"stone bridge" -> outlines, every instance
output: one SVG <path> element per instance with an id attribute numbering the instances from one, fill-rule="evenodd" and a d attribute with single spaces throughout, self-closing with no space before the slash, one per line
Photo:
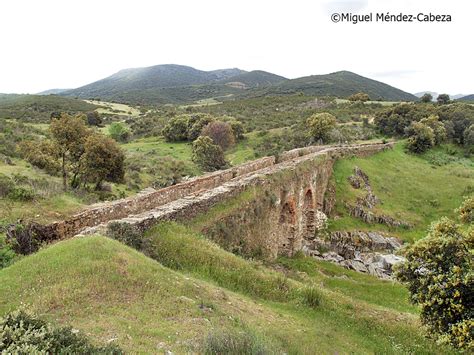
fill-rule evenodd
<path id="1" fill-rule="evenodd" d="M 47 226 L 56 239 L 95 233 L 104 233 L 109 223 L 117 221 L 131 224 L 144 231 L 156 224 L 165 221 L 178 221 L 196 228 L 228 250 L 246 255 L 272 258 L 278 255 L 291 255 L 304 247 L 306 242 L 313 238 L 320 211 L 329 212 L 334 202 L 334 191 L 330 183 L 334 163 L 337 158 L 355 156 L 364 157 L 392 147 L 391 143 L 332 146 L 314 146 L 296 149 L 284 153 L 277 157 L 265 157 L 233 168 L 204 175 L 160 190 L 148 189 L 135 196 L 111 202 L 93 205 L 87 209 L 63 221 L 55 222 Z"/>

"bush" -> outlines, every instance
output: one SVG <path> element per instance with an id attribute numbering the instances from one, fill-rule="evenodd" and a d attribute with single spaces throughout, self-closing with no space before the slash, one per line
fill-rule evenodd
<path id="1" fill-rule="evenodd" d="M 257 355 L 269 354 L 272 353 L 265 345 L 263 341 L 253 333 L 248 330 L 244 330 L 239 332 L 235 330 L 231 331 L 227 331 L 217 330 L 219 331 L 210 332 L 205 340 L 204 349 L 204 354 L 214 354 L 218 355 L 222 354 Z"/>
<path id="2" fill-rule="evenodd" d="M 332 115 L 328 113 L 320 113 L 312 115 L 307 121 L 307 124 L 310 134 L 314 141 L 318 141 L 327 142 L 330 137 L 330 133 L 336 126 L 336 118 Z"/>
<path id="3" fill-rule="evenodd" d="M 137 228 L 132 225 L 128 223 L 117 222 L 113 222 L 108 225 L 106 235 L 111 238 L 121 242 L 129 246 L 138 250 L 145 250 L 145 242 L 142 234 Z"/>
<path id="4" fill-rule="evenodd" d="M 172 142 L 186 141 L 188 137 L 188 132 L 189 118 L 186 116 L 178 116 L 170 119 L 161 132 L 167 141 Z"/>
<path id="5" fill-rule="evenodd" d="M 317 308 L 321 305 L 322 297 L 322 296 L 319 290 L 314 287 L 306 287 L 308 288 L 304 288 L 301 292 L 302 299 L 304 304 L 309 307 L 312 308 Z"/>
<path id="6" fill-rule="evenodd" d="M 0 173 L 0 196 L 1 198 L 5 198 L 9 196 L 11 192 L 15 189 L 15 185 L 11 178 L 5 175 Z"/>
<path id="7" fill-rule="evenodd" d="M 410 136 L 408 140 L 407 145 L 408 150 L 414 153 L 422 153 L 433 147 L 435 143 L 435 137 L 433 129 L 424 124 L 417 122 L 413 122 L 407 130 Z"/>
<path id="8" fill-rule="evenodd" d="M 460 214 L 460 218 L 463 223 L 469 224 L 474 222 L 474 196 L 472 196 L 465 199 L 458 210 L 456 211 Z"/>
<path id="9" fill-rule="evenodd" d="M 201 133 L 202 129 L 210 123 L 214 121 L 214 118 L 210 115 L 200 113 L 202 114 L 197 114 L 191 115 L 190 119 L 189 120 L 189 128 L 187 133 L 187 137 L 189 141 L 193 141 L 198 138 Z"/>
<path id="10" fill-rule="evenodd" d="M 440 342 L 449 344 L 458 348 L 474 349 L 473 327 L 474 323 L 474 299 L 473 295 L 474 283 L 474 276 L 473 272 L 474 262 L 472 255 L 474 247 L 474 231 L 472 227 L 466 230 L 447 218 L 444 218 L 432 225 L 427 236 L 409 247 L 405 250 L 406 262 L 396 267 L 396 275 L 399 280 L 407 285 L 411 296 L 411 302 L 421 306 L 421 321 L 434 334 L 438 336 Z"/>
<path id="11" fill-rule="evenodd" d="M 5 241 L 5 237 L 1 235 L 0 236 L 0 269 L 1 269 L 10 265 L 14 262 L 17 257 L 17 255 Z"/>
<path id="12" fill-rule="evenodd" d="M 193 142 L 192 151 L 192 160 L 201 167 L 204 171 L 213 171 L 221 169 L 227 167 L 227 163 L 225 159 L 223 151 L 220 146 L 214 144 L 211 138 L 205 136 L 199 138 Z"/>
<path id="13" fill-rule="evenodd" d="M 214 143 L 221 147 L 224 151 L 232 146 L 235 142 L 234 133 L 229 123 L 219 121 L 215 121 L 210 123 L 202 129 L 201 136 L 206 136 L 212 139 Z"/>
<path id="14" fill-rule="evenodd" d="M 54 327 L 31 313 L 23 310 L 19 310 L 11 313 L 0 319 L 0 353 L 5 354 L 79 354 L 122 354 L 123 352 L 116 345 L 98 346 L 92 345 L 86 337 L 77 333 L 73 329 L 68 327 L 58 328 Z"/>
<path id="15" fill-rule="evenodd" d="M 13 251 L 18 254 L 27 255 L 37 251 L 43 244 L 56 239 L 55 235 L 45 227 L 35 222 L 23 224 L 20 223 L 11 225 L 7 228 L 6 241 Z"/>
<path id="16" fill-rule="evenodd" d="M 354 94 L 348 97 L 348 100 L 351 101 L 356 101 L 365 102 L 370 100 L 370 99 L 369 95 L 365 93 L 360 92 L 355 94 Z"/>
<path id="17" fill-rule="evenodd" d="M 125 143 L 129 141 L 131 135 L 129 130 L 123 123 L 117 122 L 113 122 L 110 126 L 108 130 L 110 137 L 114 139 L 114 140 L 118 142 Z"/>

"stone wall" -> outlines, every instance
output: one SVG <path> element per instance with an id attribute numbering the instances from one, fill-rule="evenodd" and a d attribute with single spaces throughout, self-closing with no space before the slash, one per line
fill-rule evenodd
<path id="1" fill-rule="evenodd" d="M 217 187 L 232 179 L 275 164 L 275 157 L 266 157 L 243 164 L 233 168 L 208 174 L 168 187 L 158 190 L 148 189 L 132 197 L 110 202 L 93 205 L 81 212 L 65 220 L 53 223 L 46 227 L 59 239 L 73 236 L 85 228 L 92 227 L 111 220 L 119 219 L 146 211 L 182 198 L 186 196 Z"/>
<path id="2" fill-rule="evenodd" d="M 125 212 L 115 213 L 115 217 L 104 220 L 89 221 L 73 228 L 76 234 L 103 233 L 109 222 L 116 221 L 129 223 L 144 231 L 163 221 L 184 221 L 188 223 L 198 216 L 206 221 L 206 214 L 212 215 L 213 209 L 220 208 L 217 220 L 209 218 L 210 223 L 202 225 L 202 232 L 229 250 L 248 255 L 257 255 L 271 258 L 280 255 L 290 255 L 303 248 L 306 240 L 314 236 L 315 213 L 324 208 L 324 198 L 332 173 L 334 161 L 339 157 L 356 156 L 366 156 L 390 148 L 390 143 L 332 147 L 317 147 L 311 152 L 307 154 L 291 151 L 277 164 L 273 158 L 265 158 L 222 172 L 208 175 L 183 184 L 193 183 L 185 188 L 178 185 L 151 193 L 161 196 L 160 191 L 170 191 L 164 201 L 170 201 L 173 196 L 179 196 L 166 204 L 160 200 L 150 201 L 150 195 L 142 196 L 127 200 L 140 213 L 129 213 L 124 217 Z M 104 219 L 111 206 L 106 206 L 105 210 L 98 213 Z M 118 204 L 123 206 L 123 200 Z"/>

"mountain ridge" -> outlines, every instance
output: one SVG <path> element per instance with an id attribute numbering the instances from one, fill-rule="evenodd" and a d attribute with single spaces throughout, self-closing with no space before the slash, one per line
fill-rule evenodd
<path id="1" fill-rule="evenodd" d="M 358 92 L 366 92 L 374 100 L 403 101 L 413 101 L 417 100 L 416 96 L 384 83 L 347 71 L 289 79 L 276 74 L 260 70 L 247 71 L 236 68 L 220 69 L 209 71 L 204 71 L 188 66 L 173 64 L 165 64 L 147 67 L 123 69 L 107 77 L 81 87 L 59 93 L 63 96 L 71 96 L 86 99 L 99 98 L 103 100 L 117 101 L 129 103 L 141 104 L 188 103 L 198 100 L 222 96 L 230 97 L 292 94 L 302 92 L 308 95 L 319 96 L 332 96 L 344 98 Z"/>

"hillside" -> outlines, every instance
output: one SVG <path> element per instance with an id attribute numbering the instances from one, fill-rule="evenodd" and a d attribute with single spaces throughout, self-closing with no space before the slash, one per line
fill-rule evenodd
<path id="1" fill-rule="evenodd" d="M 248 344 L 253 349 L 264 349 L 270 353 L 289 353 L 312 354 L 317 348 L 320 353 L 375 353 L 396 354 L 401 348 L 410 353 L 444 353 L 446 349 L 437 347 L 422 336 L 413 307 L 407 303 L 407 292 L 400 286 L 338 268 L 330 264 L 307 259 L 281 260 L 289 271 L 287 279 L 276 272 L 232 255 L 177 226 L 161 226 L 159 238 L 154 239 L 164 255 L 168 252 L 178 271 L 172 270 L 116 241 L 102 237 L 75 238 L 57 243 L 0 271 L 0 314 L 2 315 L 23 303 L 51 321 L 70 326 L 89 335 L 98 342 L 114 342 L 128 352 L 146 353 L 171 351 L 175 353 L 202 352 L 229 347 L 228 341 Z M 317 284 L 321 295 L 320 305 L 311 309 L 292 295 L 304 285 Z M 273 283 L 279 283 L 283 288 L 273 290 L 280 296 L 270 298 L 254 291 L 268 287 Z M 340 289 L 350 290 L 350 285 L 358 285 L 357 290 L 347 297 Z M 190 264 L 199 260 L 202 266 L 194 268 Z M 214 265 L 215 272 L 211 272 L 204 265 Z M 306 268 L 310 271 L 305 278 L 301 276 Z"/>
<path id="2" fill-rule="evenodd" d="M 287 78 L 278 75 L 263 71 L 256 70 L 254 71 L 248 72 L 237 75 L 231 77 L 221 81 L 222 82 L 227 84 L 227 85 L 246 88 L 252 87 L 269 86 L 288 80 Z M 242 83 L 244 85 L 238 85 Z"/>
<path id="3" fill-rule="evenodd" d="M 70 88 L 61 89 L 59 88 L 54 88 L 56 89 L 51 89 L 40 92 L 35 95 L 57 95 L 61 93 L 72 89 Z"/>
<path id="4" fill-rule="evenodd" d="M 271 94 L 289 94 L 298 92 L 302 92 L 307 95 L 322 96 L 335 96 L 341 98 L 345 98 L 357 92 L 363 92 L 368 94 L 372 100 L 397 101 L 412 101 L 417 100 L 416 96 L 381 82 L 364 77 L 348 71 L 341 71 L 324 75 L 315 75 L 289 80 L 274 86 L 267 91 Z"/>
<path id="5" fill-rule="evenodd" d="M 466 101 L 471 102 L 469 101 L 474 101 L 474 94 L 469 95 L 465 96 L 464 96 L 460 98 L 457 99 L 460 101 Z"/>
<path id="6" fill-rule="evenodd" d="M 182 65 L 167 64 L 143 68 L 124 69 L 108 77 L 76 89 L 61 92 L 61 95 L 88 99 L 99 98 L 103 100 L 124 102 L 134 104 L 174 104 L 189 103 L 209 98 L 221 98 L 256 97 L 268 95 L 281 95 L 301 93 L 312 96 L 333 96 L 344 98 L 358 92 L 367 92 L 373 100 L 400 101 L 413 101 L 417 99 L 415 96 L 383 83 L 350 72 L 344 71 L 323 75 L 316 75 L 289 80 L 276 74 L 258 70 L 247 72 L 236 68 L 205 71 Z"/>
<path id="7" fill-rule="evenodd" d="M 61 93 L 68 96 L 76 96 L 82 98 L 92 98 L 113 99 L 122 98 L 124 94 L 133 101 L 134 94 L 142 92 L 146 98 L 147 91 L 156 90 L 159 98 L 163 88 L 187 87 L 187 86 L 208 84 L 220 80 L 224 80 L 232 76 L 244 73 L 245 72 L 237 68 L 231 69 L 224 69 L 212 71 L 205 71 L 199 70 L 186 66 L 170 64 L 140 68 L 132 68 L 122 70 L 106 78 L 81 87 Z M 165 98 L 167 94 L 162 94 Z"/>
<path id="8" fill-rule="evenodd" d="M 28 121 L 45 122 L 49 121 L 51 113 L 56 112 L 68 112 L 72 113 L 92 111 L 98 107 L 96 106 L 81 100 L 53 95 L 25 95 L 9 94 L 7 95 L 0 95 L 0 118 L 11 118 L 20 119 L 23 121 Z"/>

